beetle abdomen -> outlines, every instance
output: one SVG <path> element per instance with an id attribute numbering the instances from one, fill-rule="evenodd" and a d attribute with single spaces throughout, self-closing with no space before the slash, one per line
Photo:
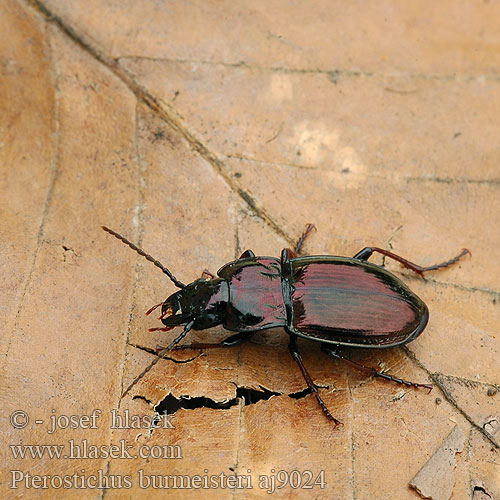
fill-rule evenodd
<path id="1" fill-rule="evenodd" d="M 349 345 L 386 347 L 408 342 L 417 336 L 425 327 L 428 317 L 426 305 L 396 277 L 382 268 L 364 262 L 346 258 L 334 258 L 313 263 L 303 262 L 299 259 L 293 261 L 293 328 L 306 336 L 329 342 Z"/>

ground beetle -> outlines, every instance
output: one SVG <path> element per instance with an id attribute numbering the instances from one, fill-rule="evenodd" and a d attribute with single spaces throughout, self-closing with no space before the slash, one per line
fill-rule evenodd
<path id="1" fill-rule="evenodd" d="M 296 340 L 301 337 L 321 342 L 323 350 L 334 357 L 371 374 L 408 386 L 432 388 L 430 384 L 419 384 L 399 379 L 347 359 L 338 350 L 342 347 L 386 348 L 405 344 L 415 339 L 426 327 L 429 316 L 428 309 L 424 302 L 399 279 L 383 267 L 367 262 L 371 255 L 376 252 L 393 259 L 418 274 L 449 266 L 470 252 L 465 248 L 454 259 L 432 266 L 422 267 L 386 250 L 376 247 L 365 247 L 352 258 L 335 256 L 297 256 L 304 241 L 314 226 L 310 223 L 293 250 L 283 249 L 280 258 L 258 257 L 250 250 L 245 251 L 240 258 L 223 266 L 216 277 L 205 271 L 201 278 L 187 285 L 177 280 L 167 268 L 121 235 L 106 227 L 101 228 L 119 239 L 162 270 L 180 290 L 149 310 L 147 315 L 160 306 L 163 327 L 149 330 L 168 331 L 181 324 L 185 328 L 132 383 L 125 391 L 124 395 L 171 349 L 225 347 L 235 345 L 248 339 L 256 331 L 276 327 L 284 327 L 290 337 L 289 350 L 298 364 L 309 389 L 314 394 L 324 413 L 336 424 L 342 423 L 331 415 L 301 359 Z M 193 344 L 186 346 L 176 346 L 190 330 L 202 330 L 221 324 L 225 329 L 238 332 L 218 344 Z"/>

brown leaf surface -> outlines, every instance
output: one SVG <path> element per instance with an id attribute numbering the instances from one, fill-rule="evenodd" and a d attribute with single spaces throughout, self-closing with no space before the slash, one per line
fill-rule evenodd
<path id="1" fill-rule="evenodd" d="M 500 369 L 500 306 L 500 177 L 499 128 L 500 104 L 498 6 L 495 2 L 342 3 L 338 2 L 206 2 L 7 0 L 0 5 L 0 143 L 2 314 L 0 400 L 4 417 L 1 478 L 2 498 L 268 498 L 276 478 L 271 498 L 418 499 L 408 484 L 457 424 L 465 432 L 466 446 L 456 457 L 451 498 L 500 497 Z M 350 352 L 352 359 L 411 381 L 435 384 L 432 394 L 374 379 L 326 357 L 315 342 L 300 341 L 303 358 L 331 412 L 345 424 L 337 429 L 323 416 L 289 353 L 286 333 L 280 328 L 259 333 L 249 342 L 233 348 L 170 353 L 121 399 L 121 393 L 154 358 L 154 350 L 179 333 L 147 332 L 158 320 L 143 313 L 175 290 L 172 284 L 155 268 L 99 229 L 104 223 L 138 243 L 186 282 L 196 279 L 205 268 L 213 272 L 249 248 L 262 255 L 275 255 L 295 241 L 309 221 L 319 227 L 304 246 L 308 254 L 353 255 L 366 244 L 384 247 L 423 265 L 438 263 L 467 247 L 474 253 L 455 266 L 420 279 L 387 260 L 387 267 L 403 278 L 430 307 L 429 328 L 405 349 Z M 21 445 L 63 445 L 62 456 L 24 457 L 17 456 Z M 220 327 L 189 334 L 190 342 L 217 342 L 229 335 Z M 175 413 L 171 420 L 149 425 L 159 404 Z M 166 475 L 195 481 L 186 488 L 164 488 Z M 281 484 L 285 478 L 311 480 L 312 489 Z M 112 428 L 118 416 L 129 419 L 130 429 Z M 218 477 L 206 489 L 196 475 Z M 64 458 L 72 445 L 80 447 L 80 457 Z M 62 428 L 50 433 L 52 421 L 58 416 Z M 16 410 L 19 428 L 10 421 Z"/>

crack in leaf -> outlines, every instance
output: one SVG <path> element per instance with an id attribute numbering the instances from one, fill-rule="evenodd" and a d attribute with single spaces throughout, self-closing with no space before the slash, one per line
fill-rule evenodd
<path id="1" fill-rule="evenodd" d="M 199 154 L 227 183 L 231 190 L 240 196 L 246 203 L 252 212 L 273 229 L 275 233 L 287 241 L 291 245 L 295 244 L 292 238 L 288 235 L 280 225 L 257 200 L 246 191 L 239 182 L 233 178 L 232 174 L 220 158 L 203 143 L 188 127 L 176 110 L 153 94 L 145 87 L 136 81 L 133 75 L 120 65 L 119 59 L 113 58 L 92 43 L 90 38 L 79 32 L 39 0 L 26 0 L 27 3 L 33 7 L 45 17 L 47 21 L 55 24 L 76 43 L 115 74 L 130 90 L 135 96 L 147 106 L 160 118 L 184 138 L 195 152 Z"/>
<path id="2" fill-rule="evenodd" d="M 462 384 L 469 387 L 473 387 L 479 383 L 463 379 L 459 379 L 455 377 L 446 377 L 438 373 L 429 373 L 429 375 L 432 380 L 441 390 L 447 401 L 459 411 L 474 428 L 478 429 L 481 433 L 489 442 L 493 444 L 496 449 L 500 449 L 500 445 L 493 436 L 489 434 L 483 426 L 479 424 L 475 420 L 465 409 L 461 407 L 459 403 L 455 398 L 445 383 L 445 378 L 456 379 L 461 380 Z"/>
<path id="3" fill-rule="evenodd" d="M 473 500 L 484 500 L 487 498 L 493 498 L 485 488 L 481 486 L 475 486 L 473 490 Z"/>
<path id="4" fill-rule="evenodd" d="M 154 408 L 158 414 L 172 414 L 181 409 L 194 410 L 192 409 L 205 408 L 225 410 L 238 405 L 242 399 L 244 406 L 255 404 L 263 400 L 268 400 L 274 397 L 286 396 L 295 399 L 300 399 L 312 393 L 309 388 L 293 393 L 288 394 L 272 391 L 259 384 L 260 390 L 236 385 L 236 396 L 231 399 L 218 401 L 205 396 L 191 397 L 188 395 L 184 395 L 177 397 L 170 393 L 165 396 Z M 143 396 L 135 396 L 134 399 L 139 398 L 148 401 Z"/>

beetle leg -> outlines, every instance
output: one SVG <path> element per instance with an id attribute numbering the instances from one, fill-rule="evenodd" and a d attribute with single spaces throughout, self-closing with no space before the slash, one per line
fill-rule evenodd
<path id="1" fill-rule="evenodd" d="M 383 255 L 399 262 L 404 266 L 422 276 L 424 272 L 431 271 L 450 266 L 455 263 L 461 258 L 467 254 L 471 255 L 471 252 L 467 249 L 462 249 L 461 253 L 455 257 L 445 262 L 431 266 L 423 267 L 413 263 L 404 258 L 386 250 L 376 247 L 365 247 L 353 257 L 356 259 L 363 260 L 368 260 L 375 251 Z"/>
<path id="2" fill-rule="evenodd" d="M 239 344 L 249 339 L 251 335 L 256 332 L 239 332 L 235 334 L 230 336 L 221 342 L 219 343 L 195 343 L 187 345 L 174 346 L 172 350 L 196 349 L 205 350 L 203 349 L 226 347 L 231 347 Z M 157 351 L 163 350 L 163 347 L 157 345 Z"/>
<path id="3" fill-rule="evenodd" d="M 252 257 L 255 257 L 255 253 L 251 250 L 247 249 L 247 250 L 243 252 L 239 258 L 240 259 Z"/>
<path id="4" fill-rule="evenodd" d="M 201 275 L 201 278 L 205 278 L 214 279 L 215 277 L 215 275 L 211 273 L 211 272 L 206 269 L 204 269 Z"/>
<path id="5" fill-rule="evenodd" d="M 374 376 L 383 378 L 409 387 L 412 386 L 416 388 L 420 387 L 429 389 L 429 393 L 433 388 L 432 384 L 424 384 L 416 383 L 408 381 L 398 378 L 392 376 L 385 373 L 379 372 L 373 368 L 364 365 L 351 360 L 343 356 L 336 351 L 327 347 L 326 348 L 323 344 L 322 349 L 335 358 L 341 360 L 347 364 Z"/>
<path id="6" fill-rule="evenodd" d="M 301 250 L 301 248 L 305 240 L 309 234 L 312 230 L 316 230 L 316 227 L 312 224 L 308 224 L 305 231 L 303 233 L 299 239 L 293 250 L 291 249 L 285 249 L 287 253 L 287 259 L 293 259 L 297 257 Z"/>
<path id="7" fill-rule="evenodd" d="M 179 342 L 183 339 L 192 328 L 194 323 L 194 320 L 186 324 L 182 333 L 175 338 L 168 347 L 164 348 L 150 364 L 143 370 L 141 374 L 137 376 L 125 390 L 122 394 L 122 398 L 158 363 L 166 354 L 170 350 Z"/>
<path id="8" fill-rule="evenodd" d="M 301 236 L 298 241 L 293 251 L 296 254 L 290 258 L 294 258 L 296 255 L 300 253 L 301 248 L 305 240 L 309 234 L 314 228 L 315 231 L 316 227 L 313 224 L 309 223 L 306 228 L 306 229 Z"/>
<path id="9" fill-rule="evenodd" d="M 336 426 L 339 425 L 343 425 L 343 423 L 332 416 L 321 397 L 319 393 L 318 389 L 304 365 L 297 345 L 296 339 L 296 335 L 290 334 L 289 350 L 296 362 L 297 362 L 308 387 L 315 396 L 319 404 L 326 416 L 334 422 Z"/>

